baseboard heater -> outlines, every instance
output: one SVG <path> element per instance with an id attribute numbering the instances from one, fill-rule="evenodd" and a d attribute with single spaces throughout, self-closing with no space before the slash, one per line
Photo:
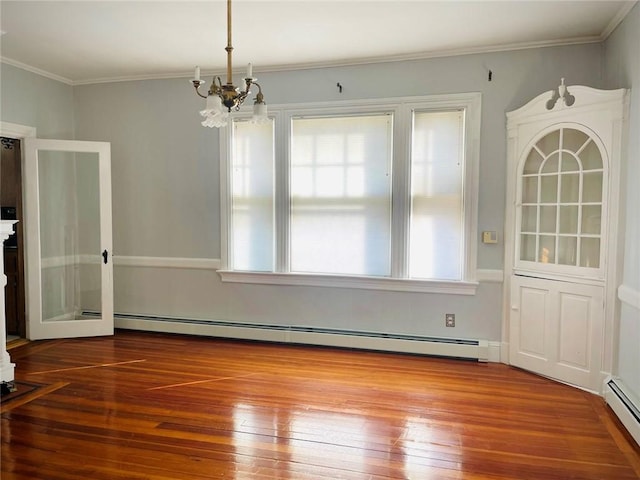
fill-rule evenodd
<path id="1" fill-rule="evenodd" d="M 487 362 L 489 354 L 488 342 L 484 340 L 446 338 L 375 332 L 299 326 L 233 322 L 127 314 L 114 314 L 116 328 L 150 331 L 187 334 L 250 340 L 337 347 L 407 353 L 472 360 Z M 83 312 L 90 315 L 92 312 Z"/>
<path id="2" fill-rule="evenodd" d="M 634 397 L 624 386 L 620 381 L 613 378 L 605 382 L 605 389 L 604 396 L 605 400 L 628 431 L 635 440 L 638 445 L 640 445 L 640 403 Z"/>

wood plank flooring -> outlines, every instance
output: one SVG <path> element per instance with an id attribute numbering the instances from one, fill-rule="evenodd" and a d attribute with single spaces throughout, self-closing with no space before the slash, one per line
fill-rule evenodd
<path id="1" fill-rule="evenodd" d="M 487 364 L 395 354 L 256 343 L 137 332 L 119 331 L 114 337 L 34 342 L 12 350 L 17 379 L 56 386 L 45 394 L 1 414 L 2 480 L 72 480 L 339 479 L 392 479 L 547 480 L 586 479 L 627 480 L 640 478 L 640 451 L 599 397 L 501 364 Z"/>

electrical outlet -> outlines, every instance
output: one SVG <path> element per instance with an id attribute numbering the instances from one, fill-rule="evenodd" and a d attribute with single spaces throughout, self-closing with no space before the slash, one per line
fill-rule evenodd
<path id="1" fill-rule="evenodd" d="M 445 323 L 446 327 L 455 327 L 455 314 L 450 313 L 446 313 L 448 314 L 445 314 Z"/>

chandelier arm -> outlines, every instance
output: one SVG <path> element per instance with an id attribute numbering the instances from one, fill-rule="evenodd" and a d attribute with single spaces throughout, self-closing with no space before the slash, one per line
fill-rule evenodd
<path id="1" fill-rule="evenodd" d="M 195 89 L 196 94 L 201 97 L 206 99 L 208 97 L 199 92 L 199 87 L 205 82 L 203 82 L 199 80 L 193 80 L 192 82 Z"/>
<path id="2" fill-rule="evenodd" d="M 251 84 L 254 85 L 258 87 L 258 91 L 257 95 L 261 95 L 262 97 L 262 92 L 261 87 L 259 83 L 255 82 L 252 81 Z"/>
<path id="3" fill-rule="evenodd" d="M 257 86 L 258 88 L 258 92 L 256 95 L 255 104 L 264 104 L 264 97 L 260 84 L 256 82 L 252 82 L 252 84 Z"/>
<path id="4" fill-rule="evenodd" d="M 209 95 L 217 95 L 221 96 L 222 90 L 223 90 L 221 78 L 219 76 L 215 76 L 213 80 L 211 86 L 209 90 Z"/>

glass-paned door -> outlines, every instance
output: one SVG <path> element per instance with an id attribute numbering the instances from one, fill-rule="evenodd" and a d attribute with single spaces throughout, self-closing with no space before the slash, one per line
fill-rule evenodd
<path id="1" fill-rule="evenodd" d="M 110 144 L 102 142 L 86 142 L 36 139 L 25 139 L 26 209 L 29 319 L 27 335 L 31 339 L 81 337 L 113 334 L 113 283 L 111 253 L 112 236 L 111 221 Z"/>
<path id="2" fill-rule="evenodd" d="M 583 131 L 573 128 L 560 128 L 547 134 L 535 143 L 526 156 L 520 180 L 519 237 L 519 262 L 531 262 L 542 268 L 553 266 L 599 269 L 601 265 L 604 175 L 605 171 L 600 149 L 593 139 Z"/>

